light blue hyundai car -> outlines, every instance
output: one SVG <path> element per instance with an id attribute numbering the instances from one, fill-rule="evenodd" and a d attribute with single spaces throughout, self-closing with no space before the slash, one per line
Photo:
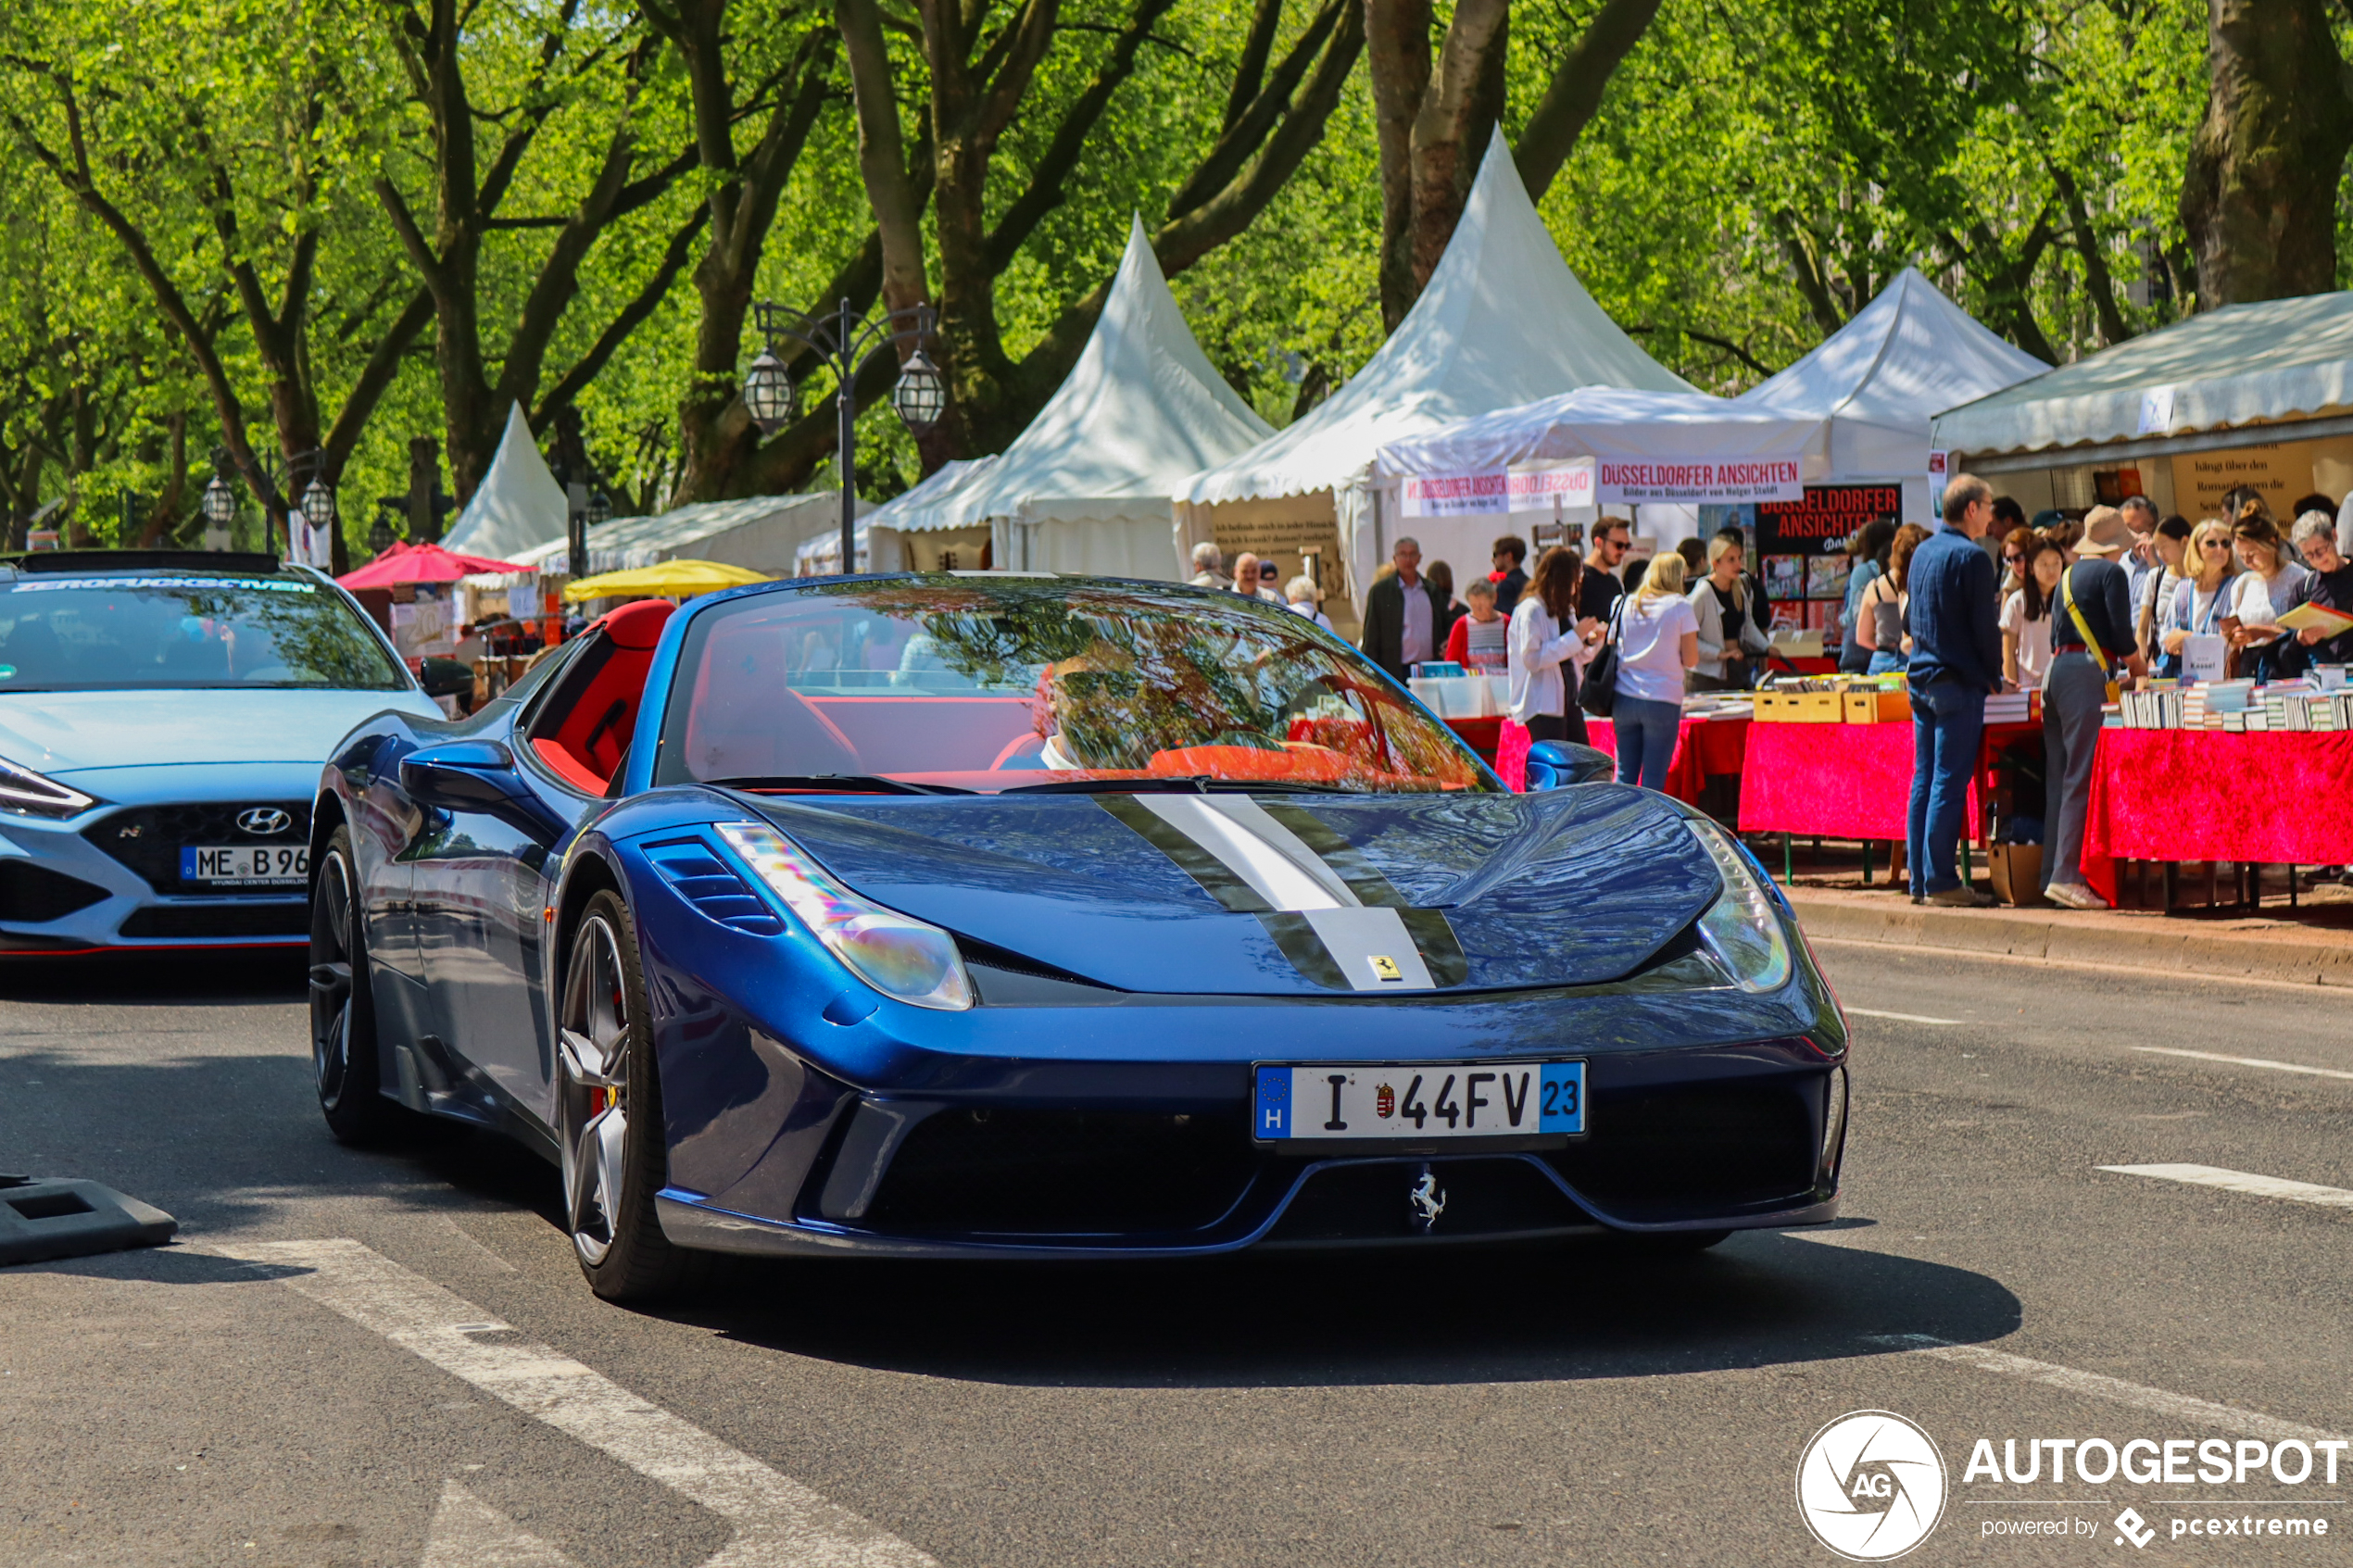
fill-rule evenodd
<path id="1" fill-rule="evenodd" d="M 0 955 L 69 954 L 160 948 L 298 946 L 308 942 L 308 817 L 321 766 L 333 744 L 362 721 L 387 709 L 438 721 L 434 689 L 471 681 L 464 665 L 431 659 L 422 684 L 357 602 L 322 574 L 261 555 L 164 551 L 59 551 L 0 558 Z"/>

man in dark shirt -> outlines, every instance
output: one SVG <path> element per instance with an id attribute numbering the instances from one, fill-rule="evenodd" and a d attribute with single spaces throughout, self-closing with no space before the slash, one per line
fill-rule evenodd
<path id="1" fill-rule="evenodd" d="M 1625 589 L 1618 578 L 1630 545 L 1630 525 L 1623 519 L 1604 516 L 1594 525 L 1592 544 L 1580 579 L 1578 608 L 1579 618 L 1607 621 Z"/>
<path id="2" fill-rule="evenodd" d="M 2120 670 L 2141 675 L 2129 575 L 2114 558 L 2126 547 L 2130 530 L 2124 519 L 2115 513 L 2091 525 L 2075 548 L 2079 560 L 2066 569 L 2051 616 L 2053 656 L 2043 684 L 2048 831 L 2043 867 L 2043 892 L 2056 903 L 2080 909 L 2105 909 L 2107 905 L 2082 880 L 2081 862 L 2094 754 L 2103 721 L 2108 685 Z"/>
<path id="3" fill-rule="evenodd" d="M 1948 483 L 1944 500 L 1944 527 L 1917 546 L 1905 574 L 1914 648 L 1907 670 L 1915 734 L 1915 762 L 1907 824 L 1907 867 L 1914 901 L 1980 907 L 1993 901 L 1964 884 L 1956 869 L 1968 791 L 1978 769 L 1985 696 L 2002 686 L 1994 566 L 1977 543 L 1991 523 L 1992 490 L 1982 480 L 1964 475 Z"/>
<path id="4" fill-rule="evenodd" d="M 1491 560 L 1494 570 L 1490 578 L 1496 585 L 1496 608 L 1504 617 L 1510 615 L 1529 581 L 1524 566 L 1528 547 L 1525 540 L 1516 535 L 1508 534 L 1496 539 L 1491 550 Z"/>

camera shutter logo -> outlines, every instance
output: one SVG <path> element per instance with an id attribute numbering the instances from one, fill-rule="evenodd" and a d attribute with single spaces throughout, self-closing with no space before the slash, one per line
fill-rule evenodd
<path id="1" fill-rule="evenodd" d="M 1831 1550 L 1856 1562 L 1883 1562 L 1904 1555 L 1926 1538 L 1939 1522 L 1946 1500 L 1947 1478 L 1942 1456 L 1928 1434 L 1906 1418 L 1883 1411 L 1861 1411 L 1840 1417 L 1815 1433 L 1801 1457 L 1795 1489 L 1801 1514 L 1811 1533 Z"/>

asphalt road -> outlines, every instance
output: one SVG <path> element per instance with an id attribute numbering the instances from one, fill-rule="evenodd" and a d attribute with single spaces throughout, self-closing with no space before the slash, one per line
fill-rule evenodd
<path id="1" fill-rule="evenodd" d="M 351 1153 L 332 1143 L 312 1105 L 296 967 L 0 972 L 0 1169 L 96 1177 L 172 1210 L 185 1228 L 174 1248 L 0 1271 L 0 1564 L 330 1564 L 610 1568 L 844 1562 L 963 1565 L 1831 1563 L 1801 1523 L 1794 1480 L 1809 1437 L 1846 1411 L 1895 1411 L 1933 1436 L 1950 1480 L 1941 1524 L 1906 1562 L 2333 1561 L 2353 1528 L 2353 1449 L 2334 1486 L 2251 1474 L 2243 1484 L 2012 1483 L 1962 1475 L 1977 1438 L 2270 1440 L 2353 1433 L 2347 1210 L 2290 1188 L 2241 1191 L 2098 1167 L 2173 1163 L 2353 1189 L 2353 1042 L 2342 995 L 1832 947 L 1825 960 L 1856 1025 L 1855 1115 L 1843 1226 L 1809 1236 L 1748 1234 L 1696 1259 L 1653 1261 L 1599 1249 L 1084 1270 L 837 1264 L 748 1267 L 694 1310 L 646 1315 L 597 1303 L 573 1266 L 547 1167 L 485 1137 L 401 1155 Z M 2173 1539 L 2173 1524 L 2228 1513 L 2240 1534 Z M 2271 1518 L 2328 1521 L 2326 1537 L 2261 1535 Z M 2158 1533 L 2137 1549 L 2110 1523 L 2129 1505 Z M 2064 1520 L 2065 1538 L 1988 1531 Z M 2269 1059 L 2322 1074 L 2162 1053 Z"/>

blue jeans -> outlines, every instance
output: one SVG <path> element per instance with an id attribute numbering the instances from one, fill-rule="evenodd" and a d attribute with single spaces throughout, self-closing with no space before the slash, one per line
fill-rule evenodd
<path id="1" fill-rule="evenodd" d="M 1915 897 L 1941 892 L 1959 885 L 1956 857 L 1964 823 L 1967 795 L 1979 760 L 1986 694 L 1952 680 L 1913 686 L 1909 692 L 1915 732 L 1915 760 L 1907 822 L 1907 870 L 1910 890 Z"/>
<path id="2" fill-rule="evenodd" d="M 1617 782 L 1665 790 L 1681 720 L 1680 704 L 1629 697 L 1621 694 L 1616 700 L 1612 714 L 1617 753 Z"/>
<path id="3" fill-rule="evenodd" d="M 1906 668 L 1908 657 L 1897 651 L 1871 650 L 1865 672 L 1871 675 L 1901 671 Z"/>

